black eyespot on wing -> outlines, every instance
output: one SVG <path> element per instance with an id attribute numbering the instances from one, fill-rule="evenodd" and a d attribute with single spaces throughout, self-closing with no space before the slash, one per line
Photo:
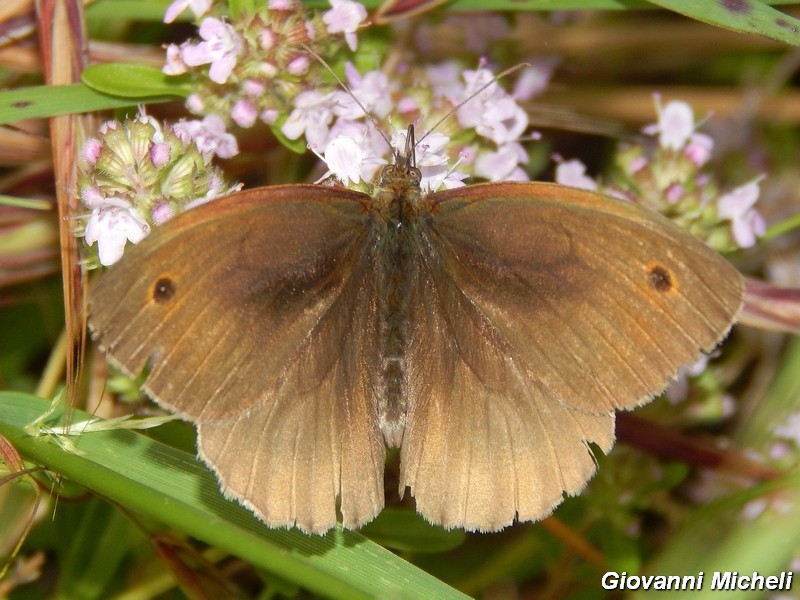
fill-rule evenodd
<path id="1" fill-rule="evenodd" d="M 655 263 L 647 266 L 647 275 L 649 283 L 653 289 L 659 292 L 668 292 L 674 288 L 674 283 L 670 272 L 665 266 Z"/>
<path id="2" fill-rule="evenodd" d="M 167 277 L 163 277 L 158 279 L 153 288 L 152 297 L 155 302 L 160 303 L 166 303 L 173 297 L 176 291 L 176 287 L 174 281 Z"/>

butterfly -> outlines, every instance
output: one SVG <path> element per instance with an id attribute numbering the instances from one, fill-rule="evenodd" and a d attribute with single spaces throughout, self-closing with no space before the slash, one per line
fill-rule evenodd
<path id="1" fill-rule="evenodd" d="M 384 466 L 387 448 L 400 448 L 400 495 L 409 489 L 423 518 L 448 528 L 494 532 L 514 522 L 543 519 L 568 495 L 578 494 L 597 468 L 591 445 L 607 454 L 615 440 L 615 411 L 640 406 L 662 390 L 681 367 L 714 348 L 729 331 L 742 305 L 743 281 L 737 270 L 707 246 L 660 215 L 598 193 L 546 183 L 486 183 L 427 194 L 421 191 L 411 127 L 406 147 L 383 172 L 371 195 L 328 185 L 279 185 L 235 193 L 177 216 L 127 252 L 123 260 L 91 282 L 90 327 L 112 362 L 131 377 L 149 369 L 143 390 L 159 404 L 197 425 L 199 455 L 218 476 L 224 494 L 242 503 L 270 527 L 293 527 L 321 534 L 337 524 L 354 529 L 373 519 L 384 506 Z"/>

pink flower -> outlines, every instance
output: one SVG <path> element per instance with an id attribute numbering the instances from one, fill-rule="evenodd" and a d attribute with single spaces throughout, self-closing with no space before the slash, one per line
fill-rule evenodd
<path id="1" fill-rule="evenodd" d="M 298 139 L 305 134 L 307 141 L 312 147 L 323 148 L 327 143 L 329 126 L 333 118 L 332 110 L 333 104 L 333 94 L 324 94 L 314 90 L 299 93 L 294 99 L 295 108 L 281 127 L 281 131 L 290 139 Z"/>
<path id="2" fill-rule="evenodd" d="M 231 112 L 231 117 L 235 123 L 241 127 L 246 128 L 252 127 L 256 120 L 258 115 L 257 108 L 254 103 L 241 97 L 233 106 Z"/>
<path id="3" fill-rule="evenodd" d="M 107 135 L 110 131 L 114 131 L 118 129 L 120 125 L 118 121 L 114 120 L 108 120 L 103 123 L 99 126 L 98 131 L 101 135 Z"/>
<path id="4" fill-rule="evenodd" d="M 425 170 L 429 169 L 434 172 L 439 170 L 442 167 L 446 168 L 449 162 L 449 158 L 445 151 L 450 141 L 449 137 L 439 132 L 434 131 L 420 136 L 413 150 L 415 154 L 415 163 L 418 169 L 423 172 L 423 179 L 425 176 Z M 392 135 L 392 147 L 399 151 L 404 152 L 406 143 L 407 130 L 402 130 Z"/>
<path id="5" fill-rule="evenodd" d="M 293 75 L 298 76 L 305 74 L 309 68 L 309 59 L 305 56 L 301 55 L 292 60 L 287 66 L 287 71 Z"/>
<path id="6" fill-rule="evenodd" d="M 171 149 L 168 143 L 162 142 L 156 142 L 149 148 L 149 157 L 154 167 L 159 168 L 163 167 L 169 162 L 171 155 Z"/>
<path id="7" fill-rule="evenodd" d="M 413 98 L 409 97 L 405 97 L 400 99 L 397 103 L 397 109 L 400 114 L 409 113 L 416 111 L 420 109 L 420 104 Z"/>
<path id="8" fill-rule="evenodd" d="M 659 144 L 662 148 L 679 151 L 684 147 L 695 129 L 693 110 L 688 103 L 681 101 L 672 101 L 662 108 L 658 97 L 656 97 L 656 106 L 659 117 L 658 123 L 649 125 L 643 128 L 644 132 L 649 135 L 659 134 Z"/>
<path id="9" fill-rule="evenodd" d="M 332 9 L 322 14 L 322 18 L 328 32 L 332 34 L 339 33 L 344 33 L 346 42 L 352 51 L 357 50 L 357 37 L 355 33 L 359 26 L 367 17 L 367 12 L 363 5 L 352 0 L 330 0 Z"/>
<path id="10" fill-rule="evenodd" d="M 323 176 L 320 181 L 325 179 L 332 175 L 345 185 L 356 184 L 362 181 L 367 182 L 372 180 L 378 168 L 386 164 L 386 160 L 382 157 L 386 150 L 386 143 L 375 128 L 362 122 L 358 122 L 339 119 L 331 128 L 329 136 L 330 142 L 323 148 L 318 146 L 310 145 L 311 149 L 325 162 L 329 170 Z M 319 151 L 323 152 L 324 156 L 320 155 Z"/>
<path id="11" fill-rule="evenodd" d="M 186 106 L 189 111 L 195 114 L 202 114 L 205 108 L 205 102 L 200 94 L 193 93 L 188 96 L 185 103 Z"/>
<path id="12" fill-rule="evenodd" d="M 88 163 L 94 165 L 97 161 L 103 148 L 103 143 L 99 140 L 95 138 L 90 138 L 82 145 L 81 154 L 82 158 Z"/>
<path id="13" fill-rule="evenodd" d="M 532 61 L 532 65 L 522 70 L 515 84 L 512 96 L 515 100 L 524 102 L 545 91 L 558 61 L 555 57 L 547 57 Z"/>
<path id="14" fill-rule="evenodd" d="M 738 245 L 742 248 L 752 247 L 756 242 L 756 238 L 762 236 L 766 233 L 766 223 L 758 211 L 753 208 L 760 194 L 759 183 L 760 177 L 754 180 L 736 188 L 730 192 L 720 197 L 717 203 L 717 213 L 720 218 L 731 220 L 733 237 Z"/>
<path id="15" fill-rule="evenodd" d="M 698 167 L 703 166 L 710 158 L 714 142 L 710 136 L 700 133 L 694 133 L 690 136 L 688 145 L 684 148 L 684 154 Z"/>
<path id="16" fill-rule="evenodd" d="M 529 124 L 527 112 L 523 109 L 510 97 L 505 97 L 486 104 L 482 122 L 475 128 L 478 133 L 501 145 L 518 140 Z"/>
<path id="17" fill-rule="evenodd" d="M 259 35 L 259 44 L 263 50 L 269 50 L 274 47 L 277 42 L 277 37 L 275 33 L 268 29 L 262 29 Z"/>
<path id="18" fill-rule="evenodd" d="M 678 182 L 674 182 L 669 185 L 665 191 L 665 196 L 668 203 L 673 204 L 677 203 L 684 195 L 684 186 Z"/>
<path id="19" fill-rule="evenodd" d="M 465 87 L 461 77 L 461 66 L 455 61 L 446 61 L 442 63 L 426 66 L 425 69 L 433 91 L 435 95 L 444 97 L 450 99 L 454 104 L 464 97 L 464 91 Z"/>
<path id="20" fill-rule="evenodd" d="M 648 162 L 646 158 L 642 156 L 639 156 L 630 161 L 630 162 L 627 166 L 627 170 L 629 174 L 633 174 L 637 173 L 643 169 L 647 166 Z"/>
<path id="21" fill-rule="evenodd" d="M 211 4 L 211 0 L 174 0 L 167 9 L 165 13 L 164 20 L 165 23 L 171 23 L 188 7 L 197 19 L 209 10 Z"/>
<path id="22" fill-rule="evenodd" d="M 181 57 L 187 66 L 197 66 L 210 63 L 209 78 L 216 83 L 225 83 L 230 75 L 243 48 L 243 42 L 231 26 L 213 17 L 207 17 L 202 22 L 199 29 L 199 34 L 204 41 L 194 45 L 186 45 L 181 52 Z"/>
<path id="23" fill-rule="evenodd" d="M 181 121 L 173 125 L 173 131 L 185 144 L 192 140 L 200 152 L 207 156 L 215 154 L 221 158 L 229 158 L 238 153 L 238 145 L 234 136 L 226 132 L 223 120 L 215 115 L 208 115 L 201 121 L 197 120 Z"/>
<path id="24" fill-rule="evenodd" d="M 574 159 L 567 161 L 563 161 L 558 164 L 556 168 L 555 179 L 557 183 L 577 188 L 596 191 L 598 187 L 597 182 L 590 177 L 586 175 L 586 167 L 579 159 Z"/>
<path id="25" fill-rule="evenodd" d="M 456 112 L 460 124 L 466 127 L 474 127 L 479 134 L 493 141 L 498 145 L 515 142 L 528 126 L 528 120 L 527 113 L 494 81 L 489 86 L 467 102 Z M 473 71 L 465 71 L 463 77 L 467 84 L 464 90 L 464 99 L 468 98 L 493 79 L 494 75 L 487 69 L 480 69 Z"/>
<path id="26" fill-rule="evenodd" d="M 379 71 L 370 71 L 362 75 L 352 63 L 348 62 L 345 65 L 345 71 L 350 92 L 340 91 L 335 93 L 333 111 L 339 117 L 351 120 L 356 120 L 365 116 L 364 110 L 380 118 L 386 117 L 392 111 L 391 91 L 390 82 L 387 75 Z"/>
<path id="27" fill-rule="evenodd" d="M 151 212 L 151 219 L 154 224 L 158 225 L 162 225 L 174 216 L 174 211 L 166 202 L 158 202 L 153 208 Z"/>
<path id="28" fill-rule="evenodd" d="M 118 198 L 104 198 L 102 206 L 95 206 L 87 222 L 84 235 L 86 242 L 90 245 L 98 242 L 98 254 L 101 264 L 107 266 L 115 263 L 121 258 L 127 241 L 138 244 L 149 232 L 149 226 L 128 201 Z M 96 198 L 93 202 L 97 205 Z"/>
<path id="29" fill-rule="evenodd" d="M 273 124 L 277 121 L 279 114 L 278 109 L 266 109 L 261 112 L 260 117 L 263 122 L 269 125 Z"/>
<path id="30" fill-rule="evenodd" d="M 518 164 L 527 162 L 528 157 L 521 145 L 517 143 L 510 143 L 499 147 L 496 151 L 483 152 L 475 159 L 474 174 L 492 181 L 525 181 L 529 180 L 525 171 L 520 168 Z"/>
<path id="31" fill-rule="evenodd" d="M 378 167 L 387 163 L 385 157 L 390 153 L 383 136 L 372 124 L 361 121 L 353 121 L 339 118 L 331 126 L 328 136 L 328 140 L 332 140 L 339 136 L 351 137 L 363 148 L 365 160 L 362 170 L 362 179 L 370 182 Z"/>
<path id="32" fill-rule="evenodd" d="M 88 207 L 92 209 L 98 209 L 105 205 L 105 198 L 100 191 L 98 187 L 86 187 L 81 192 L 81 201 Z"/>
<path id="33" fill-rule="evenodd" d="M 346 187 L 352 184 L 357 184 L 364 179 L 362 167 L 365 161 L 364 147 L 352 137 L 344 135 L 338 135 L 327 145 L 323 159 L 329 170 L 322 179 L 326 178 L 331 175 L 335 177 Z"/>
<path id="34" fill-rule="evenodd" d="M 166 62 L 162 70 L 166 75 L 179 75 L 185 73 L 187 70 L 187 66 L 184 62 L 181 55 L 181 48 L 174 44 L 169 44 L 166 49 Z"/>
<path id="35" fill-rule="evenodd" d="M 252 79 L 248 79 L 243 82 L 241 87 L 244 94 L 251 97 L 257 97 L 263 94 L 265 90 L 265 86 L 262 82 Z"/>
<path id="36" fill-rule="evenodd" d="M 747 503 L 742 510 L 742 515 L 746 520 L 753 521 L 762 515 L 769 505 L 767 499 L 763 498 L 758 498 Z"/>
<path id="37" fill-rule="evenodd" d="M 420 186 L 423 191 L 433 192 L 442 189 L 451 189 L 465 186 L 464 180 L 469 176 L 465 173 L 458 170 L 454 166 L 445 168 L 429 169 L 428 174 L 423 176 Z"/>

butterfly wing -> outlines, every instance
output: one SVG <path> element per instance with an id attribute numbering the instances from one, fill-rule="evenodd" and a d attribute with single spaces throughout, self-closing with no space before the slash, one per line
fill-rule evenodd
<path id="1" fill-rule="evenodd" d="M 365 247 L 368 196 L 320 186 L 282 186 L 239 193 L 181 215 L 126 253 L 125 259 L 98 278 L 91 295 L 90 322 L 96 338 L 122 370 L 133 376 L 149 365 L 144 389 L 161 404 L 198 425 L 198 451 L 218 474 L 225 494 L 245 504 L 270 526 L 296 526 L 317 533 L 335 525 L 338 498 L 344 524 L 353 528 L 374 517 L 383 505 L 383 468 L 385 449 L 378 427 L 370 379 L 378 353 L 375 321 L 374 280 Z"/>
<path id="2" fill-rule="evenodd" d="M 595 443 L 606 453 L 614 441 L 614 409 L 636 407 L 661 390 L 678 369 L 714 347 L 729 329 L 742 303 L 742 280 L 738 272 L 712 250 L 665 219 L 634 206 L 591 193 L 548 184 L 494 184 L 459 189 L 430 196 L 431 214 L 420 231 L 420 269 L 413 286 L 408 350 L 409 416 L 401 453 L 401 489 L 409 485 L 421 513 L 436 524 L 494 531 L 512 522 L 544 518 L 566 493 L 578 493 L 596 468 L 587 443 Z"/>

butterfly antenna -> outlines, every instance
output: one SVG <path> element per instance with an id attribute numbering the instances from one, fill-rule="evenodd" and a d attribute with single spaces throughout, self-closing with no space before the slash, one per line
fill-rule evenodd
<path id="1" fill-rule="evenodd" d="M 419 139 L 418 143 L 421 143 L 429 134 L 433 132 L 444 122 L 455 114 L 462 107 L 474 99 L 474 98 L 501 79 L 509 75 L 522 68 L 531 67 L 530 63 L 520 63 L 503 71 L 497 75 L 455 106 L 442 117 Z"/>
<path id="2" fill-rule="evenodd" d="M 345 82 L 341 79 L 324 59 L 307 45 L 300 45 L 319 62 L 331 75 L 340 86 L 352 97 L 355 102 L 362 110 L 366 116 L 387 144 L 388 147 L 391 148 L 391 142 L 381 129 L 378 122 L 360 101 Z"/>
<path id="3" fill-rule="evenodd" d="M 414 151 L 416 147 L 415 136 L 415 129 L 413 123 L 408 126 L 403 160 L 407 162 L 407 166 L 411 168 L 416 168 L 416 156 Z M 400 162 L 397 157 L 396 162 Z"/>

